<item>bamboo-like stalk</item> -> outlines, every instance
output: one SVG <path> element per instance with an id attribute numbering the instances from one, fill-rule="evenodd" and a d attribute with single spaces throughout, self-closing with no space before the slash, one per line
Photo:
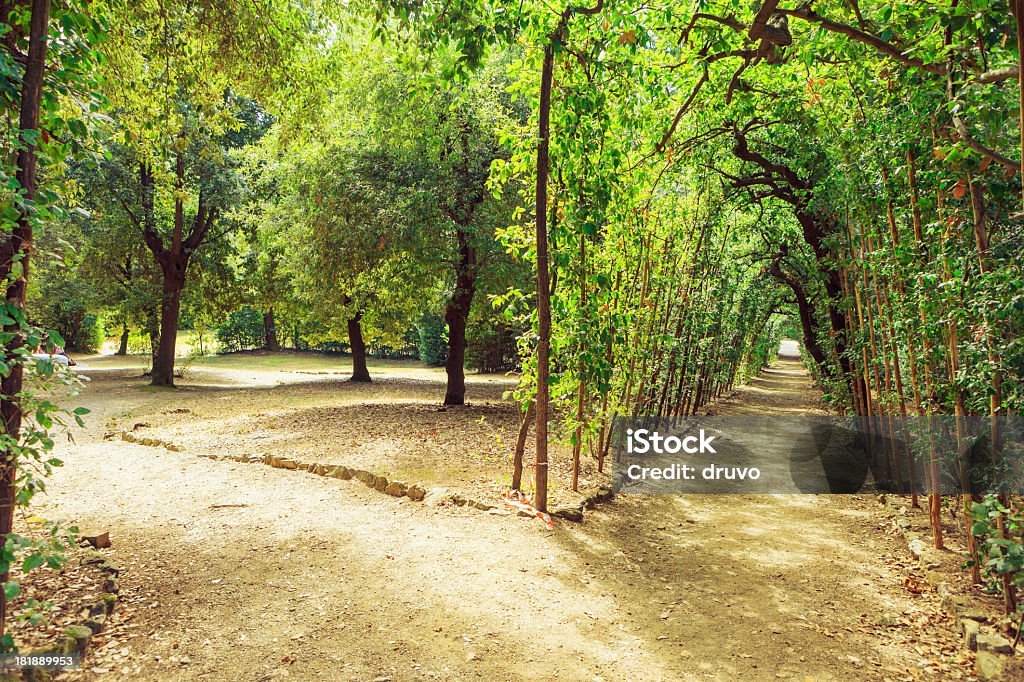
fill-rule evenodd
<path id="1" fill-rule="evenodd" d="M 585 353 L 586 345 L 585 340 L 581 339 L 579 346 L 580 359 L 579 364 L 579 378 L 578 385 L 575 439 L 572 464 L 572 491 L 578 492 L 579 487 L 580 456 L 582 448 L 584 427 L 583 423 L 585 395 Z M 586 239 L 584 234 L 580 234 L 580 307 L 585 310 L 587 295 L 586 281 L 587 277 L 586 266 Z"/>
<path id="2" fill-rule="evenodd" d="M 992 460 L 993 465 L 998 464 L 1002 446 L 1001 421 L 1002 398 L 1000 360 L 996 347 L 991 321 L 986 310 L 983 315 L 984 333 L 991 372 L 990 417 Z M 991 272 L 991 252 L 986 220 L 986 212 L 982 186 L 969 172 L 967 178 L 971 202 L 975 239 L 980 269 L 983 275 Z M 1016 613 L 1018 605 L 1013 573 L 1004 572 L 1001 577 L 1004 602 L 1004 613 L 1010 614 Z M 1006 522 L 1006 514 L 1001 512 L 996 520 L 1001 537 L 1005 540 L 1009 538 Z M 1000 499 L 1004 507 L 1008 504 L 1007 495 L 1001 495 Z"/>
<path id="3" fill-rule="evenodd" d="M 914 378 L 915 392 L 918 413 L 926 418 L 926 426 L 929 436 L 929 446 L 930 456 L 928 467 L 930 479 L 929 514 L 934 546 L 938 549 L 944 549 L 941 519 L 942 494 L 936 459 L 935 438 L 931 428 L 932 401 L 935 391 L 933 384 L 933 374 L 929 360 L 932 350 L 932 344 L 927 332 L 927 321 L 924 307 L 918 303 L 918 313 L 925 333 L 922 338 L 924 361 L 921 366 L 928 402 L 923 404 L 918 386 L 915 364 L 911 362 L 911 367 Z M 908 148 L 906 155 L 914 244 L 923 268 L 927 264 L 926 247 L 923 239 L 922 220 L 919 201 L 919 191 L 916 178 L 915 159 L 912 149 Z M 913 359 L 916 355 L 912 340 L 908 335 L 908 345 L 909 357 Z M 924 290 L 920 273 L 917 278 L 917 291 Z"/>

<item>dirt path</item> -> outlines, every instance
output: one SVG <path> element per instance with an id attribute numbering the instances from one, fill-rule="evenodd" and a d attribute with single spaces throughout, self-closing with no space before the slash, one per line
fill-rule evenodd
<path id="1" fill-rule="evenodd" d="M 97 662 L 74 678 L 152 680 L 465 680 L 875 680 L 941 676 L 943 647 L 952 652 L 933 595 L 913 595 L 900 585 L 906 570 L 901 555 L 871 499 L 806 496 L 623 496 L 589 515 L 584 525 L 561 524 L 549 533 L 537 521 L 473 511 L 440 509 L 376 494 L 359 484 L 258 466 L 203 459 L 194 454 L 103 439 L 96 426 L 62 451 L 68 465 L 52 480 L 44 515 L 75 517 L 86 527 L 110 529 L 122 575 L 125 610 L 110 633 L 99 637 Z M 720 406 L 720 410 L 814 410 L 818 399 L 798 361 L 783 360 Z M 194 408 L 208 398 L 185 391 L 178 404 Z M 171 408 L 175 399 L 159 394 L 159 409 Z M 102 409 L 108 393 L 86 396 Z"/>

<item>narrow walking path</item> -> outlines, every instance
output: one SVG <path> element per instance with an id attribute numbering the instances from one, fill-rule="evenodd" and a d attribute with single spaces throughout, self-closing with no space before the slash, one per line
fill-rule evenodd
<path id="1" fill-rule="evenodd" d="M 535 520 L 391 500 L 358 484 L 263 467 L 203 459 L 192 454 L 103 439 L 96 426 L 62 452 L 67 464 L 52 481 L 43 514 L 78 518 L 83 527 L 109 529 L 122 571 L 123 606 L 111 630 L 98 638 L 98 661 L 69 679 L 191 680 L 541 680 L 868 680 L 959 677 L 942 658 L 955 650 L 932 595 L 914 595 L 901 586 L 908 564 L 871 498 L 808 496 L 621 496 L 589 514 L 584 525 L 561 523 L 550 534 Z M 742 410 L 816 411 L 817 394 L 797 360 L 785 358 L 716 407 L 723 413 Z M 191 407 L 207 399 L 199 392 L 188 393 Z"/>

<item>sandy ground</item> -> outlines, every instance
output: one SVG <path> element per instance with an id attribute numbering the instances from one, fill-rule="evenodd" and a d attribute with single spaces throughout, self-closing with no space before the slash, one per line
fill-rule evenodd
<path id="1" fill-rule="evenodd" d="M 551 533 L 535 519 L 435 507 L 380 495 L 355 482 L 198 457 L 202 452 L 252 449 L 253 434 L 226 430 L 217 415 L 235 420 L 269 411 L 292 432 L 304 430 L 319 410 L 358 443 L 359 437 L 345 421 L 345 406 L 374 404 L 380 432 L 402 433 L 409 417 L 399 404 L 427 410 L 439 401 L 442 375 L 432 370 L 392 365 L 385 380 L 371 387 L 340 387 L 336 375 L 261 374 L 227 366 L 209 371 L 218 384 L 155 392 L 144 388 L 133 372 L 86 361 L 83 368 L 96 378 L 81 401 L 97 413 L 75 444 L 60 447 L 67 464 L 51 481 L 41 514 L 77 518 L 83 527 L 110 530 L 113 559 L 122 565 L 123 608 L 110 632 L 98 637 L 96 659 L 69 679 L 196 680 L 554 680 L 820 680 L 953 679 L 965 674 L 955 639 L 939 613 L 935 595 L 916 595 L 902 587 L 910 565 L 873 498 L 812 496 L 622 496 L 588 514 L 584 524 L 559 523 Z M 785 358 L 718 408 L 723 415 L 731 410 L 818 411 L 818 396 L 798 361 Z M 103 438 L 111 423 L 152 422 L 166 417 L 184 446 L 180 452 Z M 470 397 L 497 410 L 507 380 L 482 378 L 470 385 Z M 456 452 L 485 449 L 481 442 L 463 442 Z"/>

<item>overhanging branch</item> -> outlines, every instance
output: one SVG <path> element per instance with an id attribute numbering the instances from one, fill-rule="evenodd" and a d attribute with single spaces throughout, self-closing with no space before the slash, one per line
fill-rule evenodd
<path id="1" fill-rule="evenodd" d="M 934 62 L 926 62 L 921 59 L 909 56 L 892 44 L 879 37 L 855 27 L 834 21 L 820 15 L 808 8 L 799 8 L 795 9 L 777 9 L 778 13 L 797 18 L 819 25 L 828 31 L 844 35 L 856 41 L 870 46 L 897 61 L 939 75 L 946 75 L 947 71 L 945 64 Z"/>
<path id="2" fill-rule="evenodd" d="M 1012 170 L 1019 171 L 1021 168 L 1020 162 L 1010 159 L 995 151 L 983 145 L 971 136 L 965 124 L 959 116 L 953 116 L 952 120 L 955 129 L 960 140 L 973 150 L 994 161 Z"/>

